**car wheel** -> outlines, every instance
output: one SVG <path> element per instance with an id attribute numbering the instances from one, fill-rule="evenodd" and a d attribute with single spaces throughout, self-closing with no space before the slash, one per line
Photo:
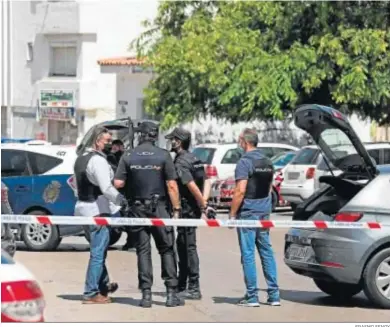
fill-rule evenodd
<path id="1" fill-rule="evenodd" d="M 122 232 L 116 229 L 111 229 L 110 232 L 110 239 L 109 246 L 111 246 L 118 242 L 122 234 Z M 90 233 L 86 231 L 84 235 L 89 244 L 90 242 Z"/>
<path id="2" fill-rule="evenodd" d="M 38 224 L 24 224 L 21 229 L 21 238 L 23 242 L 24 242 L 28 249 L 35 251 L 51 251 L 57 249 L 62 239 L 60 236 L 58 228 L 56 225 Z M 47 215 L 47 212 L 37 210 L 27 213 L 33 215 Z"/>
<path id="3" fill-rule="evenodd" d="M 382 308 L 390 309 L 390 247 L 381 251 L 372 257 L 368 263 L 364 271 L 363 276 L 363 281 L 364 291 L 366 295 L 373 303 Z"/>
<path id="4" fill-rule="evenodd" d="M 272 193 L 272 211 L 275 211 L 276 207 L 278 203 L 278 196 L 275 190 L 273 188 Z"/>
<path id="5" fill-rule="evenodd" d="M 334 282 L 325 281 L 325 280 L 314 279 L 314 282 L 319 289 L 323 292 L 333 297 L 340 299 L 348 299 L 361 292 L 362 288 L 363 287 L 359 284 L 350 284 Z"/>

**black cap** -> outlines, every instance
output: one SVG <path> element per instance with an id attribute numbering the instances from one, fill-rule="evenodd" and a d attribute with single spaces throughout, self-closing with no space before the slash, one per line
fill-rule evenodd
<path id="1" fill-rule="evenodd" d="M 184 129 L 179 127 L 180 128 L 175 128 L 172 132 L 165 136 L 167 137 L 164 138 L 169 139 L 176 138 L 182 141 L 190 140 L 191 138 L 191 133 L 188 131 Z"/>
<path id="2" fill-rule="evenodd" d="M 135 130 L 137 132 L 139 132 L 145 134 L 157 134 L 158 132 L 158 125 L 152 122 L 148 121 L 144 121 L 139 124 Z"/>

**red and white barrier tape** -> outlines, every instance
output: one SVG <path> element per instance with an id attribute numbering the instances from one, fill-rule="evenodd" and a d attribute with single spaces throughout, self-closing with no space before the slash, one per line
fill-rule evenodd
<path id="1" fill-rule="evenodd" d="M 366 222 L 333 222 L 317 220 L 313 221 L 270 220 L 226 220 L 217 219 L 213 220 L 193 219 L 173 219 L 151 218 L 95 217 L 73 216 L 47 216 L 25 215 L 9 215 L 5 214 L 1 216 L 1 223 L 30 224 L 42 224 L 65 225 L 99 225 L 104 226 L 108 225 L 113 226 L 159 226 L 196 227 L 236 227 L 259 228 L 304 228 L 327 229 L 331 228 L 336 229 L 373 229 L 390 228 L 390 223 Z"/>

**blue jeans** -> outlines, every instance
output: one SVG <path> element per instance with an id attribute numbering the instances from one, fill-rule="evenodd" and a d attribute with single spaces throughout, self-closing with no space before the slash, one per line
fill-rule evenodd
<path id="1" fill-rule="evenodd" d="M 268 287 L 267 292 L 269 301 L 279 301 L 280 299 L 279 288 L 277 282 L 277 272 L 276 263 L 273 250 L 270 242 L 269 231 L 259 228 L 237 228 L 239 242 L 241 254 L 241 262 L 243 267 L 244 279 L 247 291 L 245 297 L 257 299 L 258 297 L 257 278 L 255 254 L 255 247 L 256 247 L 260 257 L 263 271 L 266 281 Z M 240 219 L 253 220 L 268 218 L 268 215 L 263 216 L 253 215 L 241 215 Z"/>
<path id="2" fill-rule="evenodd" d="M 106 263 L 107 251 L 109 246 L 110 236 L 109 228 L 106 226 L 92 226 L 88 226 L 90 234 L 90 255 L 89 262 L 87 270 L 84 291 L 84 297 L 90 298 L 102 292 L 106 291 L 109 281 L 108 270 L 107 272 Z"/>

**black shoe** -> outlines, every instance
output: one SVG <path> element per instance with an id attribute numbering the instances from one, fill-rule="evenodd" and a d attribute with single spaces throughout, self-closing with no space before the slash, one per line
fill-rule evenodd
<path id="1" fill-rule="evenodd" d="M 119 288 L 118 283 L 112 282 L 114 283 L 109 283 L 100 293 L 104 296 L 108 296 L 108 294 L 110 294 L 115 293 L 118 289 Z"/>
<path id="2" fill-rule="evenodd" d="M 194 283 L 190 283 L 189 286 L 188 290 L 186 293 L 186 298 L 192 300 L 200 300 L 202 297 L 200 289 L 199 284 L 198 282 Z"/>
<path id="3" fill-rule="evenodd" d="M 187 293 L 186 291 L 185 297 L 190 300 L 200 300 L 202 299 L 202 295 L 199 288 L 195 288 L 197 289 L 188 289 Z"/>
<path id="4" fill-rule="evenodd" d="M 152 294 L 150 289 L 146 289 L 142 291 L 142 297 L 141 301 L 139 305 L 144 308 L 151 308 L 152 304 Z"/>
<path id="5" fill-rule="evenodd" d="M 166 307 L 173 307 L 182 306 L 185 304 L 184 300 L 179 298 L 177 293 L 175 289 L 168 289 L 167 292 Z"/>
<path id="6" fill-rule="evenodd" d="M 187 285 L 185 284 L 179 284 L 177 288 L 177 292 L 180 293 L 182 293 L 186 291 L 187 289 Z"/>

